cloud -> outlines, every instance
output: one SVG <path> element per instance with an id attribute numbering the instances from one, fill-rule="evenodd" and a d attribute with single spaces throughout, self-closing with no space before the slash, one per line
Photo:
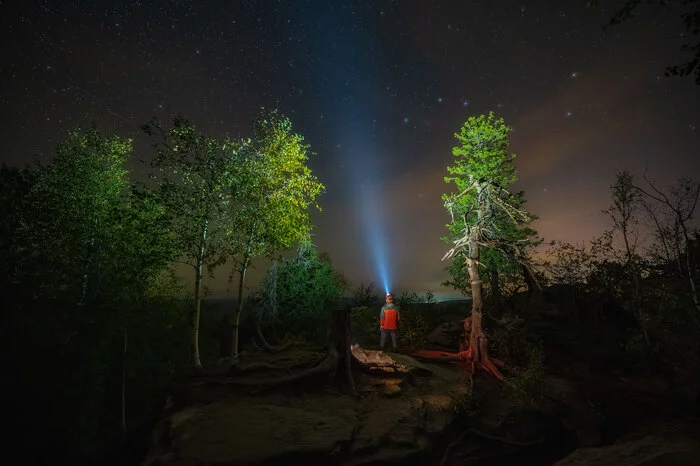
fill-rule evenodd
<path id="1" fill-rule="evenodd" d="M 516 164 L 520 179 L 525 182 L 554 172 L 560 169 L 573 158 L 585 156 L 600 156 L 601 146 L 614 151 L 616 139 L 621 138 L 619 119 L 624 118 L 627 127 L 636 125 L 631 120 L 644 118 L 629 111 L 641 88 L 638 80 L 633 84 L 622 76 L 616 75 L 611 64 L 602 62 L 589 71 L 569 80 L 561 89 L 556 89 L 548 100 L 533 107 L 513 123 L 515 130 L 511 139 L 511 150 L 517 153 Z"/>

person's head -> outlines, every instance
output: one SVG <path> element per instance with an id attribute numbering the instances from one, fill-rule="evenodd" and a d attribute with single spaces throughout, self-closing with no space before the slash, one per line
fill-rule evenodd
<path id="1" fill-rule="evenodd" d="M 389 293 L 387 293 L 385 299 L 386 303 L 389 304 L 393 303 L 393 296 Z"/>

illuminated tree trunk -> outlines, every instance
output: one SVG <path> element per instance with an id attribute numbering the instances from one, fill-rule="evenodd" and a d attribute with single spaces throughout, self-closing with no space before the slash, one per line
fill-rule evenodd
<path id="1" fill-rule="evenodd" d="M 495 365 L 504 366 L 501 361 L 490 358 L 488 354 L 487 337 L 482 325 L 483 315 L 483 303 L 482 284 L 478 267 L 479 261 L 479 245 L 473 238 L 468 240 L 468 250 L 467 263 L 471 286 L 472 296 L 472 311 L 471 316 L 464 320 L 464 324 L 468 345 L 466 349 L 457 353 L 451 353 L 439 351 L 421 350 L 414 353 L 415 356 L 426 359 L 455 360 L 467 362 L 473 374 L 480 370 L 501 380 L 505 379 Z"/>
<path id="2" fill-rule="evenodd" d="M 124 326 L 123 333 L 123 344 L 124 342 L 123 350 L 122 373 L 121 401 L 121 425 L 123 434 L 126 434 L 127 430 L 126 425 L 126 379 L 127 357 L 127 330 Z"/>
<path id="3" fill-rule="evenodd" d="M 239 330 L 240 318 L 243 307 L 243 289 L 248 266 L 250 262 L 250 257 L 251 245 L 249 243 L 241 263 L 241 267 L 239 273 L 238 302 L 238 306 L 235 311 L 233 321 L 233 329 L 231 355 L 231 366 L 234 366 L 238 364 L 239 352 Z"/>
<path id="4" fill-rule="evenodd" d="M 195 270 L 196 270 L 194 295 L 195 301 L 195 310 L 193 316 L 193 334 L 192 338 L 193 350 L 193 365 L 196 370 L 202 370 L 202 365 L 199 350 L 199 335 L 201 308 L 201 287 L 202 283 L 205 249 L 208 227 L 208 221 L 205 221 L 198 252 Z"/>
<path id="5" fill-rule="evenodd" d="M 484 370 L 486 373 L 490 373 L 502 381 L 503 377 L 488 356 L 487 339 L 486 334 L 482 327 L 483 313 L 483 307 L 482 284 L 478 267 L 479 257 L 479 245 L 474 239 L 470 239 L 468 243 L 468 253 L 467 262 L 470 279 L 472 295 L 472 312 L 471 319 L 465 319 L 465 329 L 469 335 L 469 345 L 464 355 L 458 359 L 463 359 L 470 363 L 473 372 L 478 369 Z"/>

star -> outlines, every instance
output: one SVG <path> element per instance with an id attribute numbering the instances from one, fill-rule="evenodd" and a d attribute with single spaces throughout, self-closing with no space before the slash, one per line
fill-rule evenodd
<path id="1" fill-rule="evenodd" d="M 405 124 L 409 123 L 409 119 L 408 117 L 404 117 L 403 119 L 403 123 L 405 123 Z"/>

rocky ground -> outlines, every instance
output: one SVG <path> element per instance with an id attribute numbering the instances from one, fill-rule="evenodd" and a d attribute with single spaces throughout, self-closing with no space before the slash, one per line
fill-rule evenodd
<path id="1" fill-rule="evenodd" d="M 511 386 L 486 377 L 473 377 L 456 366 L 416 360 L 409 355 L 354 348 L 356 359 L 380 368 L 372 373 L 354 368 L 355 394 L 341 378 L 321 375 L 277 387 L 276 382 L 317 365 L 326 355 L 323 350 L 296 345 L 280 353 L 259 352 L 244 354 L 240 368 L 234 375 L 223 366 L 191 379 L 169 400 L 166 413 L 149 434 L 148 453 L 137 463 L 146 466 L 245 465 L 438 465 L 442 466 L 485 465 L 700 465 L 700 424 L 697 417 L 697 386 L 680 374 L 621 370 L 604 355 L 588 348 L 555 325 L 535 321 L 536 331 L 546 336 L 543 351 L 548 355 L 546 374 L 539 380 L 540 396 L 526 403 L 515 395 Z M 459 326 L 447 322 L 432 333 L 434 347 L 447 347 L 459 332 Z"/>

